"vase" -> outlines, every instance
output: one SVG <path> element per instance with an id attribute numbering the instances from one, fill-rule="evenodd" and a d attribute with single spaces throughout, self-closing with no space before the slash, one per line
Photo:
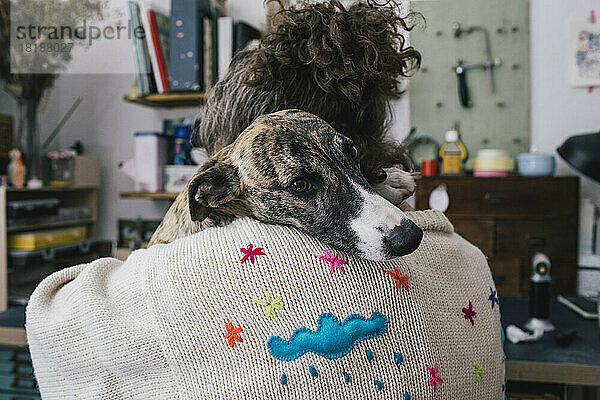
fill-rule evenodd
<path id="1" fill-rule="evenodd" d="M 27 176 L 27 180 L 37 179 L 41 179 L 41 166 L 40 145 L 39 126 L 38 119 L 39 101 L 32 99 L 23 99 L 19 104 L 19 124 L 15 144 L 23 149 L 23 159 L 26 166 Z"/>

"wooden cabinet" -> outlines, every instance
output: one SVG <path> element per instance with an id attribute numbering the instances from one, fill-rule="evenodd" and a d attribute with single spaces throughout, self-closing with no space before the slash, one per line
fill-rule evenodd
<path id="1" fill-rule="evenodd" d="M 517 177 L 495 178 L 457 177 L 423 177 L 417 182 L 416 209 L 428 209 L 431 191 L 444 184 L 449 197 L 449 204 L 446 214 L 455 227 L 456 232 L 480 248 L 487 257 L 500 295 L 528 295 L 531 257 L 538 251 L 546 253 L 552 261 L 553 294 L 576 294 L 579 181 L 577 177 L 543 177 L 535 178 Z"/>

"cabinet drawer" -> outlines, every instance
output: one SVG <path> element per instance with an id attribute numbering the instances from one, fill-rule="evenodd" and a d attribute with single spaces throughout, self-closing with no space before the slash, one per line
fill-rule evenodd
<path id="1" fill-rule="evenodd" d="M 494 282 L 499 296 L 522 296 L 522 259 L 515 257 L 495 257 L 488 260 Z"/>
<path id="2" fill-rule="evenodd" d="M 31 363 L 31 357 L 29 352 L 27 348 L 19 347 L 4 346 L 0 346 L 0 362 L 16 362 Z"/>
<path id="3" fill-rule="evenodd" d="M 549 217 L 554 218 L 566 217 L 577 218 L 578 196 L 578 180 L 574 178 L 475 178 L 468 177 L 455 178 L 437 177 L 439 178 L 423 179 L 418 182 L 417 197 L 417 209 L 429 208 L 429 196 L 432 190 L 443 184 L 446 185 L 449 197 L 449 206 L 446 212 L 449 216 L 522 217 L 537 218 Z"/>
<path id="4" fill-rule="evenodd" d="M 481 219 L 457 217 L 450 218 L 456 233 L 457 233 L 476 246 L 488 257 L 493 256 L 494 244 L 494 221 L 491 219 Z"/>
<path id="5" fill-rule="evenodd" d="M 530 256 L 537 251 L 545 252 L 549 257 L 558 256 L 576 256 L 577 248 L 577 220 L 546 220 L 542 221 L 528 220 L 505 220 L 496 222 L 496 233 L 495 254 L 499 256 Z"/>
<path id="6" fill-rule="evenodd" d="M 39 394 L 35 380 L 33 376 L 29 377 L 13 375 L 0 375 L 0 390 L 13 392 L 13 393 L 34 395 Z"/>
<path id="7" fill-rule="evenodd" d="M 5 375 L 7 374 L 23 376 L 24 375 L 33 377 L 34 372 L 32 364 L 27 362 L 16 362 L 4 361 L 0 363 L 0 374 Z"/>

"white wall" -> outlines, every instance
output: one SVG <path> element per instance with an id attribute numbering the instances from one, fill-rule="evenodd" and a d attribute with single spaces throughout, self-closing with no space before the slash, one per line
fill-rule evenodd
<path id="1" fill-rule="evenodd" d="M 531 92 L 531 143 L 540 151 L 552 153 L 556 155 L 559 174 L 577 174 L 574 170 L 562 160 L 555 150 L 567 137 L 580 133 L 597 132 L 600 128 L 600 87 L 596 88 L 591 94 L 584 88 L 571 87 L 568 80 L 568 59 L 571 45 L 569 35 L 569 25 L 571 21 L 584 22 L 588 19 L 591 9 L 595 8 L 596 14 L 600 19 L 600 2 L 596 0 L 530 0 Z M 600 185 L 580 174 L 582 178 L 582 195 L 590 197 L 600 205 Z"/>

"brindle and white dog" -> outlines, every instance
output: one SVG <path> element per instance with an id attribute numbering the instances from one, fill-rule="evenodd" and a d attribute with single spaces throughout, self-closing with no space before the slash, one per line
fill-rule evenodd
<path id="1" fill-rule="evenodd" d="M 151 239 L 150 244 L 170 242 L 212 226 L 226 225 L 237 217 L 248 216 L 267 223 L 290 225 L 336 248 L 373 260 L 384 260 L 411 253 L 419 246 L 423 233 L 402 211 L 374 191 L 361 173 L 357 151 L 351 140 L 336 132 L 329 124 L 312 114 L 298 110 L 285 110 L 259 117 L 234 142 L 217 153 L 201 167 L 175 201 Z"/>

